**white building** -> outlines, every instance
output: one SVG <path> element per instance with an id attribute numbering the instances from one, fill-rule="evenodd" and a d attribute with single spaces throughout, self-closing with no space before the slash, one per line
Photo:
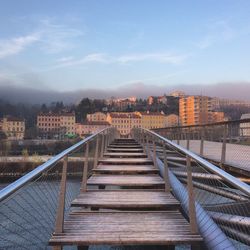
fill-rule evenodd
<path id="1" fill-rule="evenodd" d="M 245 122 L 247 123 L 241 123 L 240 126 L 240 136 L 249 137 L 250 137 L 250 122 Z M 244 119 L 250 119 L 250 113 L 246 114 L 244 114 L 241 116 L 241 120 Z"/>

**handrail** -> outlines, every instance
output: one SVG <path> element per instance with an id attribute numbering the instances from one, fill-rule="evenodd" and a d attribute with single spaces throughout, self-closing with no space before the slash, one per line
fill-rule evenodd
<path id="1" fill-rule="evenodd" d="M 236 120 L 226 121 L 211 123 L 204 123 L 206 124 L 191 125 L 180 126 L 164 127 L 152 129 L 155 131 L 159 131 L 167 129 L 178 129 L 193 128 L 197 128 L 211 126 L 209 127 L 213 126 L 226 125 L 232 124 L 245 123 L 250 123 L 250 118 L 248 118 L 244 119 Z"/>
<path id="2" fill-rule="evenodd" d="M 170 145 L 182 153 L 186 154 L 185 155 L 190 157 L 200 164 L 208 170 L 220 176 L 221 177 L 233 186 L 236 187 L 246 194 L 250 197 L 250 186 L 242 182 L 236 178 L 231 175 L 227 173 L 223 170 L 217 167 L 211 163 L 207 161 L 201 157 L 190 151 L 173 142 L 150 130 L 146 129 L 141 129 L 157 137 L 169 145 Z"/>
<path id="3" fill-rule="evenodd" d="M 98 135 L 104 132 L 105 131 L 107 131 L 111 128 L 106 128 L 84 139 L 70 147 L 53 157 L 49 160 L 41 165 L 37 167 L 33 170 L 9 185 L 0 191 L 0 202 L 4 200 L 12 194 L 18 190 L 26 184 L 47 170 L 53 165 L 70 153 L 74 151 L 89 141 L 93 139 Z"/>

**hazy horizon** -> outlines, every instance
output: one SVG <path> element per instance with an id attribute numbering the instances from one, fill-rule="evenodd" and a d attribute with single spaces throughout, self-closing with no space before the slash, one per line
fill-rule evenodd
<path id="1" fill-rule="evenodd" d="M 245 82 L 233 83 L 226 83 L 195 85 L 197 84 L 181 85 L 168 85 L 164 86 L 156 85 L 148 85 L 141 82 L 124 85 L 116 88 L 96 89 L 98 88 L 81 89 L 70 91 L 57 91 L 50 89 L 28 86 L 19 86 L 12 84 L 4 85 L 0 85 L 0 99 L 13 103 L 17 103 L 19 102 L 36 104 L 49 103 L 56 101 L 62 101 L 65 103 L 78 103 L 82 98 L 101 99 L 106 99 L 112 97 L 122 98 L 134 96 L 138 98 L 146 98 L 151 95 L 155 96 L 159 95 L 168 94 L 167 95 L 176 90 L 183 91 L 188 95 L 204 95 L 213 97 L 217 97 L 225 99 L 241 100 L 250 101 L 250 83 Z"/>

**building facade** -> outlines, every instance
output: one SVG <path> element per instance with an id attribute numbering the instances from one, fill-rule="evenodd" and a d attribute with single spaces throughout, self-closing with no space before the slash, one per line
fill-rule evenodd
<path id="1" fill-rule="evenodd" d="M 75 127 L 76 129 L 76 134 L 83 138 L 87 135 L 96 133 L 106 128 L 110 127 L 110 124 L 108 122 L 104 121 L 87 121 L 83 123 L 76 123 Z"/>
<path id="2" fill-rule="evenodd" d="M 116 112 L 112 112 L 114 113 L 108 113 L 107 118 L 107 122 L 112 126 L 116 128 L 122 137 L 129 137 L 131 132 L 131 129 L 134 128 L 140 128 L 141 126 L 141 116 L 135 113 Z"/>
<path id="3" fill-rule="evenodd" d="M 205 96 L 188 96 L 186 97 L 181 97 L 179 101 L 179 108 L 180 122 L 182 126 L 204 124 L 213 122 L 212 109 L 212 98 Z"/>
<path id="4" fill-rule="evenodd" d="M 240 129 L 239 127 L 240 131 L 239 131 L 240 136 L 246 137 L 250 137 L 250 122 L 246 122 L 244 123 L 240 123 Z M 244 119 L 250 119 L 250 113 L 246 114 L 244 114 L 241 116 L 241 120 Z"/>
<path id="5" fill-rule="evenodd" d="M 37 125 L 39 132 L 40 137 L 47 139 L 62 139 L 69 135 L 74 135 L 75 133 L 75 114 L 73 113 L 59 113 L 59 114 L 49 112 L 51 113 L 42 113 L 37 116 Z"/>
<path id="6" fill-rule="evenodd" d="M 135 113 L 141 117 L 141 127 L 146 129 L 163 128 L 165 124 L 165 117 L 166 117 L 164 113 L 162 112 L 152 112 L 146 111 L 148 112 L 137 112 Z"/>
<path id="7" fill-rule="evenodd" d="M 107 115 L 105 113 L 101 112 L 94 112 L 96 113 L 88 114 L 87 115 L 87 121 L 92 122 L 97 122 L 106 121 L 107 119 Z"/>
<path id="8" fill-rule="evenodd" d="M 20 140 L 24 139 L 25 129 L 25 123 L 24 119 L 13 117 L 4 117 L 1 122 L 1 130 L 4 132 L 8 139 L 13 140 Z"/>
<path id="9" fill-rule="evenodd" d="M 164 127 L 172 127 L 179 126 L 179 116 L 175 114 L 172 114 L 165 116 L 165 122 Z"/>

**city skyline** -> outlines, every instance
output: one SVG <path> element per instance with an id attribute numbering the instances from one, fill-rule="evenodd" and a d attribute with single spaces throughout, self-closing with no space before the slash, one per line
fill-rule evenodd
<path id="1" fill-rule="evenodd" d="M 198 94 L 204 93 L 211 96 L 209 89 L 217 90 L 217 86 L 230 86 L 234 86 L 232 92 L 240 84 L 242 92 L 236 94 L 236 99 L 246 99 L 246 88 L 250 86 L 250 73 L 248 67 L 250 61 L 249 50 L 250 30 L 249 1 L 181 1 L 151 1 L 139 2 L 129 1 L 123 2 L 111 1 L 74 1 L 74 4 L 64 1 L 52 1 L 34 2 L 29 0 L 20 2 L 11 0 L 0 3 L 1 20 L 0 25 L 0 81 L 1 91 L 6 86 L 12 86 L 17 89 L 23 88 L 63 92 L 77 92 L 81 90 L 90 90 L 98 92 L 97 96 L 112 92 L 123 93 L 129 85 L 133 88 L 131 92 L 143 87 L 145 95 L 152 90 L 156 94 L 165 89 L 166 91 L 176 89 L 184 90 L 190 88 Z M 231 97 L 229 93 L 221 97 Z M 213 96 L 217 94 L 216 90 Z"/>

